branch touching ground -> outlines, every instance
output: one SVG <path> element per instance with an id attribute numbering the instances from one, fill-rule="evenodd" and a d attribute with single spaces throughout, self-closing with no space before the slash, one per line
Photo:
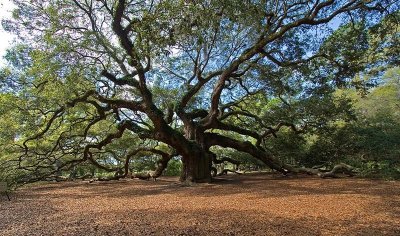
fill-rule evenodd
<path id="1" fill-rule="evenodd" d="M 322 178 L 337 178 L 340 176 L 337 174 L 345 174 L 349 176 L 354 176 L 356 173 L 353 167 L 349 165 L 342 163 L 341 163 L 334 166 L 331 171 L 325 172 L 318 170 L 319 169 L 301 167 L 299 168 L 286 165 L 285 166 L 289 171 L 289 173 L 295 173 L 293 174 L 300 173 L 305 173 L 311 175 L 317 175 Z"/>
<path id="2" fill-rule="evenodd" d="M 219 176 L 226 175 L 228 174 L 228 172 L 234 173 L 239 175 L 243 174 L 234 170 L 226 169 L 225 169 L 223 170 L 215 176 Z"/>
<path id="3" fill-rule="evenodd" d="M 341 173 L 345 174 L 349 176 L 354 176 L 355 172 L 354 173 L 354 169 L 352 166 L 342 163 L 335 165 L 331 171 L 323 173 L 318 174 L 321 178 L 325 178 L 330 177 L 332 178 L 336 178 L 340 177 L 336 174 L 341 174 Z"/>

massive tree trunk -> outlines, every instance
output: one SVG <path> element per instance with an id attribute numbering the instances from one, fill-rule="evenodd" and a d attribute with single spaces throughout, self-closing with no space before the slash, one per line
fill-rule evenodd
<path id="1" fill-rule="evenodd" d="M 182 162 L 183 164 L 181 176 L 180 181 L 200 182 L 211 182 L 211 173 L 212 159 L 210 154 L 205 151 L 199 150 L 195 150 L 191 155 L 182 157 Z"/>
<path id="2" fill-rule="evenodd" d="M 183 165 L 180 179 L 181 181 L 200 182 L 211 182 L 212 154 L 205 149 L 204 141 L 204 137 L 198 132 L 193 124 L 185 126 L 185 137 L 190 140 L 190 147 L 188 147 L 189 152 L 182 156 L 182 161 Z"/>

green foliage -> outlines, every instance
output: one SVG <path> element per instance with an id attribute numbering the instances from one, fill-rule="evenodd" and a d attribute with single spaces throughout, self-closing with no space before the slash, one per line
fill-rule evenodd
<path id="1" fill-rule="evenodd" d="M 141 156 L 143 157 L 136 158 L 133 160 L 131 160 L 131 167 L 133 172 L 141 172 L 145 171 L 154 170 L 155 166 L 156 166 L 156 162 L 158 158 L 154 156 L 150 155 L 148 156 Z"/>
<path id="2" fill-rule="evenodd" d="M 398 162 L 394 163 L 390 161 L 381 161 L 377 162 L 374 161 L 370 162 L 362 163 L 360 167 L 360 176 L 368 178 L 374 178 L 390 180 L 400 180 L 400 166 Z"/>
<path id="3" fill-rule="evenodd" d="M 164 175 L 169 176 L 179 176 L 181 174 L 182 168 L 182 162 L 178 159 L 173 158 L 173 159 L 169 161 L 168 165 L 164 172 Z"/>
<path id="4" fill-rule="evenodd" d="M 306 149 L 306 139 L 302 136 L 295 133 L 291 129 L 286 129 L 278 134 L 276 138 L 271 137 L 267 142 L 266 146 L 271 152 L 282 160 L 286 163 L 294 165 L 303 164 L 304 160 L 307 156 Z"/>
<path id="5" fill-rule="evenodd" d="M 332 124 L 328 130 L 308 138 L 309 145 L 307 154 L 302 161 L 303 165 L 309 166 L 322 164 L 329 165 L 343 161 L 348 162 L 359 168 L 361 174 L 365 176 L 389 178 L 399 178 L 400 156 L 400 118 L 399 109 L 400 99 L 399 95 L 400 91 L 400 84 L 398 83 L 399 73 L 399 68 L 394 68 L 388 70 L 383 77 L 386 81 L 380 86 L 371 90 L 369 94 L 362 98 L 356 94 L 354 90 L 341 91 L 342 96 L 346 93 L 353 98 L 354 106 L 356 108 L 357 120 L 349 123 L 345 123 L 341 122 Z"/>

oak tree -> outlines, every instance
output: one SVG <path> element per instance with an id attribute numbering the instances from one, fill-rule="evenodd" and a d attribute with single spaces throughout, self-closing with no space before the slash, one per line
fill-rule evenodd
<path id="1" fill-rule="evenodd" d="M 380 49 L 369 44 L 367 30 L 398 10 L 398 2 L 394 0 L 322 0 L 303 1 L 293 0 L 256 1 L 230 0 L 203 1 L 149 0 L 15 0 L 16 8 L 12 19 L 2 22 L 5 28 L 18 34 L 20 45 L 9 53 L 10 69 L 2 74 L 3 82 L 2 97 L 9 96 L 7 101 L 14 105 L 7 116 L 13 117 L 14 111 L 18 110 L 18 129 L 9 137 L 20 146 L 13 149 L 11 158 L 19 168 L 30 174 L 30 180 L 37 180 L 87 162 L 104 171 L 116 172 L 115 178 L 128 176 L 130 159 L 137 155 L 157 155 L 161 157 L 152 176 L 159 176 L 174 156 L 181 157 L 183 165 L 181 181 L 211 182 L 212 164 L 222 161 L 213 153 L 214 147 L 227 148 L 251 155 L 269 167 L 282 173 L 301 172 L 317 174 L 317 170 L 297 167 L 286 163 L 273 155 L 266 147 L 269 138 L 277 136 L 282 129 L 299 134 L 322 127 L 332 120 L 349 118 L 349 101 L 332 96 L 335 88 L 350 85 L 355 75 L 368 70 L 367 54 Z M 346 32 L 332 34 L 335 24 L 349 25 Z"/>

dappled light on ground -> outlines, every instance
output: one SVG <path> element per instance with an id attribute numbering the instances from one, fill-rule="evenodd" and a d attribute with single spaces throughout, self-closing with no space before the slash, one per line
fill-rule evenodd
<path id="1" fill-rule="evenodd" d="M 183 186 L 174 178 L 161 177 L 158 181 L 125 180 L 93 183 L 79 182 L 54 183 L 21 189 L 12 195 L 12 202 L 0 199 L 0 235 L 400 235 L 400 182 L 356 179 L 321 179 L 312 177 L 286 178 L 270 175 L 249 175 L 237 176 L 231 175 L 220 179 L 212 184 L 198 184 L 194 186 Z"/>

